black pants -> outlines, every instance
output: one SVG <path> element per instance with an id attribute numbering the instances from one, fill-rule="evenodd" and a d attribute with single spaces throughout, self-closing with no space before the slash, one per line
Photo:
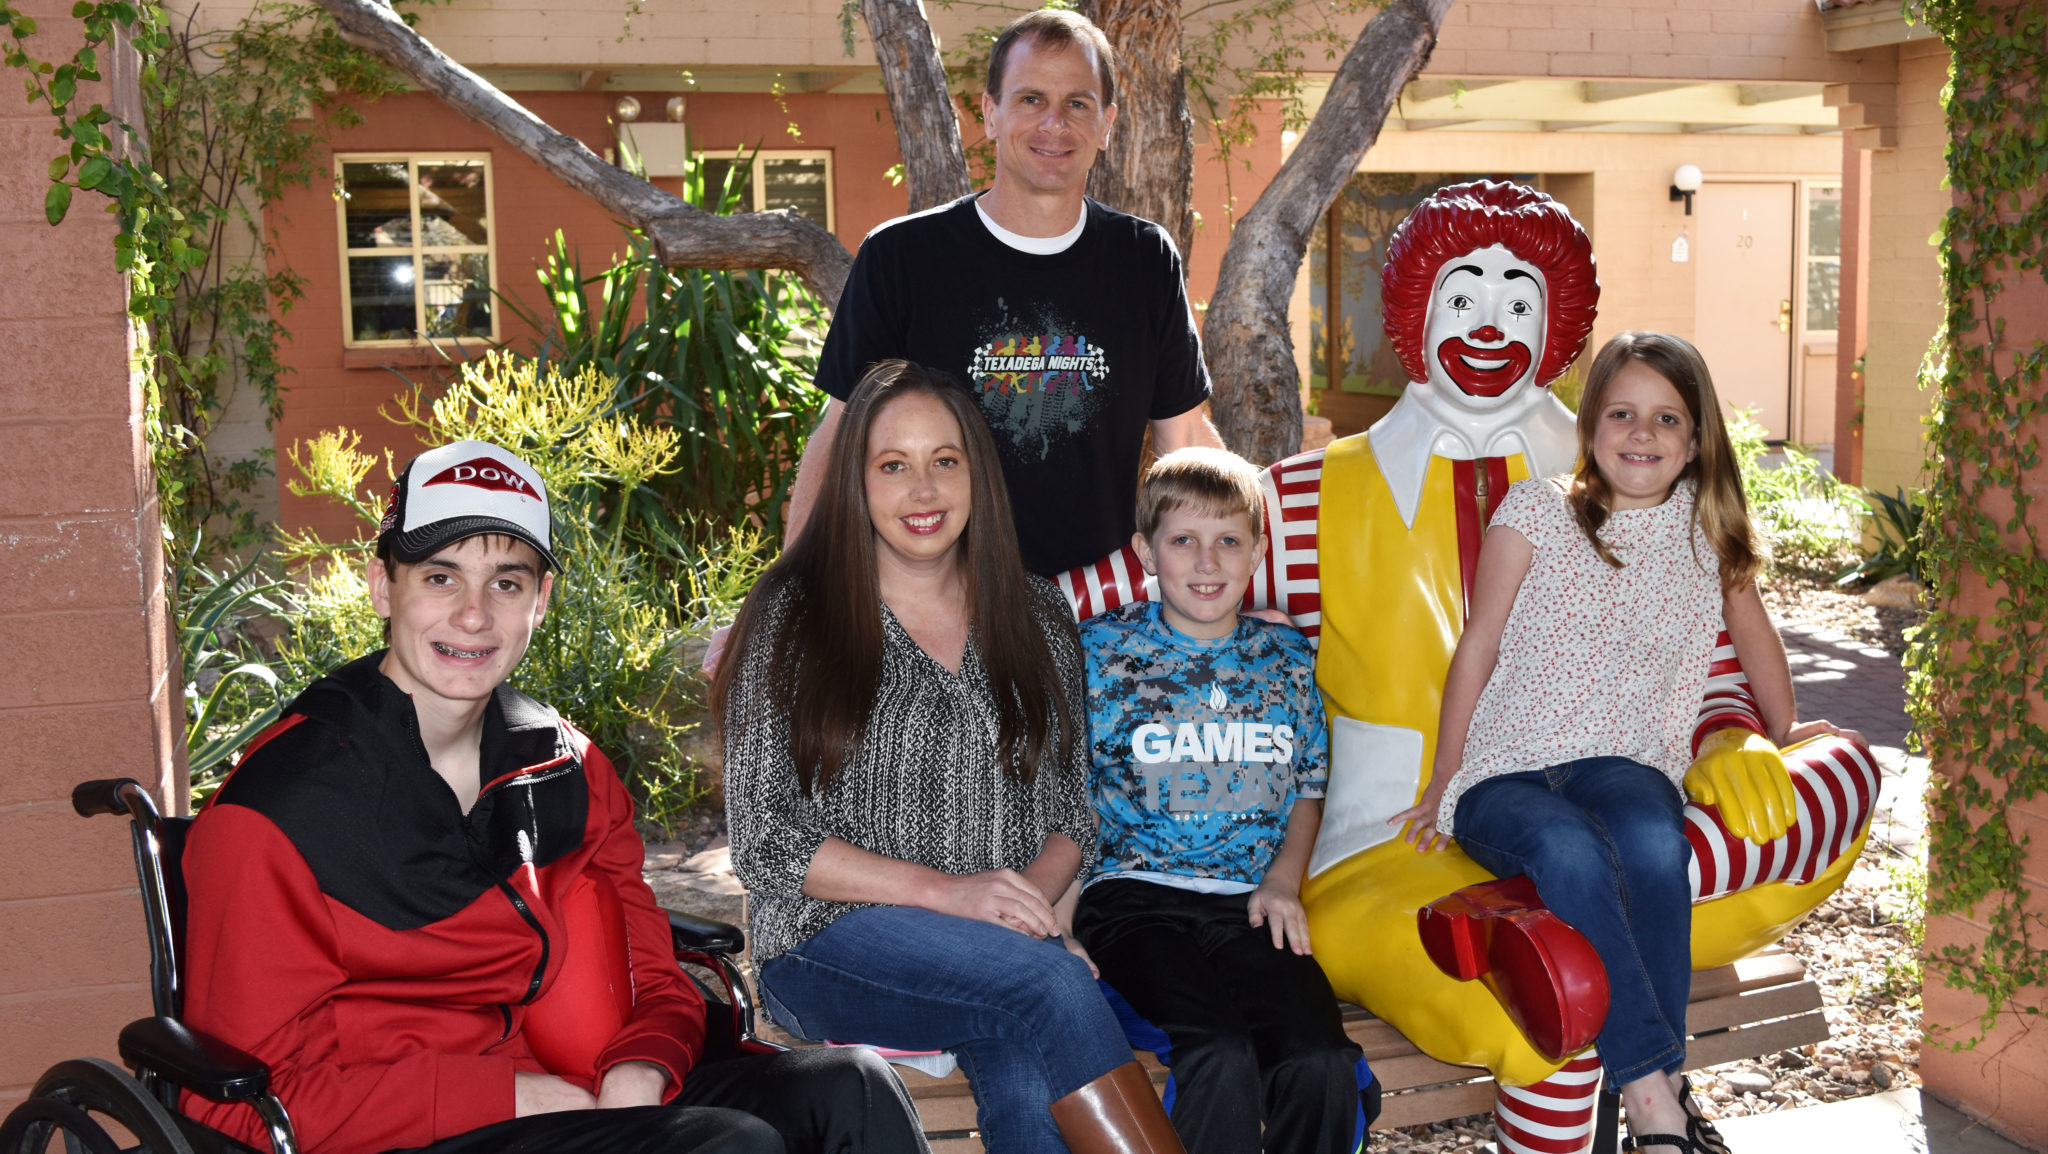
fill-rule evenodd
<path id="1" fill-rule="evenodd" d="M 927 1149 L 913 1108 L 900 1081 L 882 1059 L 865 1050 L 820 1048 L 740 1057 L 700 1065 L 688 1073 L 678 1096 L 668 1105 L 602 1110 L 565 1111 L 514 1119 L 484 1127 L 417 1149 L 417 1154 L 925 1154 Z"/>
<path id="2" fill-rule="evenodd" d="M 1249 1154 L 1262 1148 L 1270 1154 L 1351 1154 L 1360 1098 L 1354 1068 L 1363 1051 L 1345 1035 L 1335 996 L 1316 961 L 1273 946 L 1268 928 L 1248 925 L 1247 896 L 1202 894 L 1135 880 L 1109 880 L 1084 890 L 1075 919 L 1075 932 L 1106 979 L 1138 1013 L 1166 1032 L 1172 1044 L 1171 1067 L 1177 1087 L 1171 1118 L 1190 1154 Z"/>

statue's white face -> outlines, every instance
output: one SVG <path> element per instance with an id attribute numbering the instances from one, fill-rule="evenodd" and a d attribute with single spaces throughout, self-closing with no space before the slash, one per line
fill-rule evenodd
<path id="1" fill-rule="evenodd" d="M 1492 245 L 1446 262 L 1438 272 L 1424 329 L 1430 379 L 1448 401 L 1478 413 L 1498 407 L 1531 386 L 1543 350 L 1546 285 L 1542 270 L 1512 255 L 1504 246 Z"/>

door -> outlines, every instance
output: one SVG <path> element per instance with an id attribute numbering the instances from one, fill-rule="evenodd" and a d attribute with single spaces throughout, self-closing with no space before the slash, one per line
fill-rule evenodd
<path id="1" fill-rule="evenodd" d="M 1790 437 L 1794 215 L 1797 189 L 1794 183 L 1708 183 L 1698 195 L 1695 343 L 1703 354 L 1724 407 L 1755 410 L 1754 419 L 1765 427 L 1771 440 Z"/>

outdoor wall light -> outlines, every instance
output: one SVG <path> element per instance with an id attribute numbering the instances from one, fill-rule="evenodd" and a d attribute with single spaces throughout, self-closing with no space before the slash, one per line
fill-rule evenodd
<path id="1" fill-rule="evenodd" d="M 668 121 L 679 123 L 685 119 L 687 104 L 686 98 L 682 96 L 672 96 L 666 101 L 665 112 Z"/>
<path id="2" fill-rule="evenodd" d="M 613 107 L 613 111 L 616 119 L 621 122 L 631 122 L 637 119 L 641 112 L 641 105 L 636 97 L 629 95 L 625 95 L 618 98 Z"/>
<path id="3" fill-rule="evenodd" d="M 1677 168 L 1673 175 L 1668 199 L 1672 202 L 1684 201 L 1685 207 L 1685 215 L 1691 215 L 1693 208 L 1692 197 L 1701 188 L 1703 179 L 1702 171 L 1697 165 L 1687 164 Z"/>

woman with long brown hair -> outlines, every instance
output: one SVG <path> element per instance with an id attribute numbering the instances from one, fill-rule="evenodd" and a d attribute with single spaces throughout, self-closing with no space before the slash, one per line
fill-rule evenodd
<path id="1" fill-rule="evenodd" d="M 954 1053 L 977 1094 L 983 1140 L 993 1153 L 1111 1149 L 1181 1151 L 1173 1130 L 1084 961 L 1063 947 L 1051 905 L 1096 853 L 1096 823 L 1088 797 L 1083 665 L 1069 610 L 1056 588 L 1023 570 L 994 442 L 971 396 L 939 375 L 898 359 L 871 368 L 848 399 L 817 505 L 800 533 L 747 598 L 713 687 L 713 712 L 724 720 L 725 784 L 735 872 L 750 891 L 754 965 L 770 1015 L 797 1036 Z"/>

